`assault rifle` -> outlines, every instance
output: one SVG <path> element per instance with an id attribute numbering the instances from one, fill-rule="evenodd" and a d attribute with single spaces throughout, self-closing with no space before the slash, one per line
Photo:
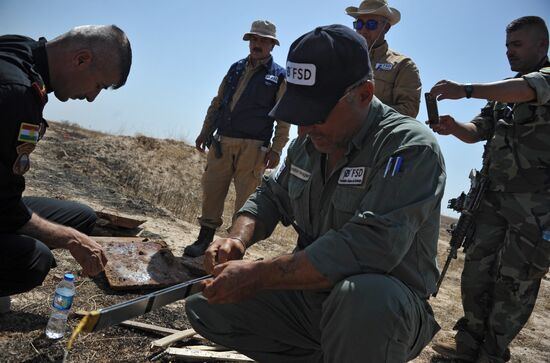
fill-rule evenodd
<path id="1" fill-rule="evenodd" d="M 483 196 L 489 184 L 489 180 L 487 176 L 479 172 L 475 169 L 472 169 L 469 176 L 471 182 L 468 194 L 462 192 L 460 196 L 449 200 L 448 207 L 460 213 L 461 214 L 457 223 L 453 223 L 447 231 L 451 234 L 450 247 L 449 253 L 437 284 L 436 289 L 432 296 L 436 297 L 442 282 L 452 259 L 456 259 L 458 248 L 463 247 L 464 252 L 471 245 L 475 230 L 474 214 L 478 209 Z"/>

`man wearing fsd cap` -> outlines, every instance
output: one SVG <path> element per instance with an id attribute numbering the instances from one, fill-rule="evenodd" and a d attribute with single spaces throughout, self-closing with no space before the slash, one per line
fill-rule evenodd
<path id="1" fill-rule="evenodd" d="M 346 8 L 346 13 L 356 19 L 353 23 L 353 28 L 366 39 L 370 50 L 369 54 L 374 73 L 374 78 L 376 85 L 375 95 L 384 103 L 405 115 L 416 117 L 419 110 L 420 101 L 421 83 L 418 69 L 414 62 L 408 57 L 389 48 L 385 36 L 389 29 L 400 21 L 401 15 L 397 9 L 389 7 L 386 0 L 365 0 L 357 7 L 351 6 Z"/>
<path id="2" fill-rule="evenodd" d="M 202 255 L 212 240 L 216 229 L 221 226 L 225 199 L 232 179 L 234 183 L 236 195 L 234 212 L 238 211 L 250 195 L 261 182 L 261 178 L 266 168 L 273 168 L 278 165 L 281 153 L 288 140 L 289 126 L 286 122 L 277 122 L 273 133 L 275 119 L 268 114 L 285 89 L 285 70 L 274 62 L 270 53 L 275 45 L 279 45 L 276 35 L 276 26 L 267 20 L 253 21 L 250 32 L 244 33 L 243 40 L 249 41 L 250 56 L 233 64 L 222 81 L 217 96 L 213 99 L 206 115 L 202 129 L 196 140 L 196 148 L 203 153 L 208 146 L 207 165 L 202 178 L 202 189 L 203 193 L 202 212 L 199 222 L 201 229 L 197 240 L 192 245 L 185 247 L 184 254 L 195 257 Z"/>
<path id="3" fill-rule="evenodd" d="M 318 28 L 300 37 L 291 45 L 287 60 L 287 90 L 271 113 L 274 117 L 298 125 L 298 137 L 290 145 L 285 163 L 252 195 L 238 213 L 228 237 L 214 241 L 205 253 L 205 268 L 215 276 L 202 285 L 203 291 L 188 300 L 186 307 L 191 324 L 200 334 L 214 341 L 237 350 L 261 362 L 404 362 L 417 356 L 439 328 L 427 301 L 438 277 L 436 257 L 441 199 L 445 181 L 444 161 L 434 137 L 418 121 L 400 114 L 380 102 L 375 96 L 367 44 L 364 38 L 342 24 Z M 258 261 L 241 261 L 246 248 L 270 235 L 279 221 L 286 225 L 292 223 L 300 235 L 293 254 Z"/>
<path id="4" fill-rule="evenodd" d="M 86 235 L 92 231 L 96 220 L 95 212 L 89 207 L 69 201 L 33 197 L 21 198 L 25 187 L 24 175 L 30 167 L 30 155 L 46 130 L 47 124 L 43 117 L 43 109 L 47 101 L 48 93 L 53 92 L 60 101 L 71 99 L 86 99 L 91 103 L 103 89 L 120 87 L 125 84 L 131 65 L 131 48 L 128 38 L 122 30 L 113 25 L 88 25 L 75 28 L 50 41 L 41 38 L 37 41 L 24 36 L 8 35 L 0 36 L 0 255 L 0 313 L 10 309 L 10 295 L 27 291 L 41 284 L 55 263 L 51 248 L 67 249 L 83 269 L 83 275 L 96 275 L 102 271 L 107 260 L 101 246 Z"/>

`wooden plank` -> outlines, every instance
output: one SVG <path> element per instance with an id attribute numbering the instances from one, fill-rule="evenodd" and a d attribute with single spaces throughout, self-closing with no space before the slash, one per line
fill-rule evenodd
<path id="1" fill-rule="evenodd" d="M 186 345 L 185 348 L 190 349 L 195 349 L 203 351 L 229 351 L 230 349 L 224 346 L 220 345 Z"/>
<path id="2" fill-rule="evenodd" d="M 255 362 L 251 358 L 234 351 L 223 352 L 211 351 L 204 351 L 195 349 L 181 348 L 167 348 L 166 351 L 167 354 L 178 356 L 178 357 L 208 359 L 213 359 L 236 362 Z"/>
<path id="3" fill-rule="evenodd" d="M 180 332 L 180 330 L 162 327 L 150 324 L 129 320 L 119 323 L 119 325 L 138 329 L 145 331 L 157 333 L 163 335 L 167 335 L 169 336 Z"/>
<path id="4" fill-rule="evenodd" d="M 177 331 L 174 333 L 163 338 L 153 341 L 150 346 L 151 349 L 158 347 L 163 348 L 173 343 L 184 339 L 189 338 L 197 334 L 195 330 L 191 328 L 192 329 L 188 329 L 181 331 Z"/>

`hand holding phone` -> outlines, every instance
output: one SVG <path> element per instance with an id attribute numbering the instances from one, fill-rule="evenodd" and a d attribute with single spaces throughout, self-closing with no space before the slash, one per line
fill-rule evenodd
<path id="1" fill-rule="evenodd" d="M 430 93 L 425 93 L 425 98 L 428 116 L 428 122 L 431 124 L 438 124 L 439 122 L 439 116 L 437 104 L 437 101 L 435 97 L 432 97 Z"/>

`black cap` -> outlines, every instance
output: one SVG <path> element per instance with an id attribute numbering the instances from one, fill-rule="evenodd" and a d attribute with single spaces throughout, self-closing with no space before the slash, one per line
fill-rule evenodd
<path id="1" fill-rule="evenodd" d="M 339 25 L 321 26 L 303 35 L 292 43 L 287 59 L 287 88 L 285 93 L 270 113 L 270 117 L 301 126 L 305 126 L 324 121 L 332 109 L 344 94 L 347 88 L 357 82 L 372 75 L 367 42 L 363 37 L 347 26 Z"/>

